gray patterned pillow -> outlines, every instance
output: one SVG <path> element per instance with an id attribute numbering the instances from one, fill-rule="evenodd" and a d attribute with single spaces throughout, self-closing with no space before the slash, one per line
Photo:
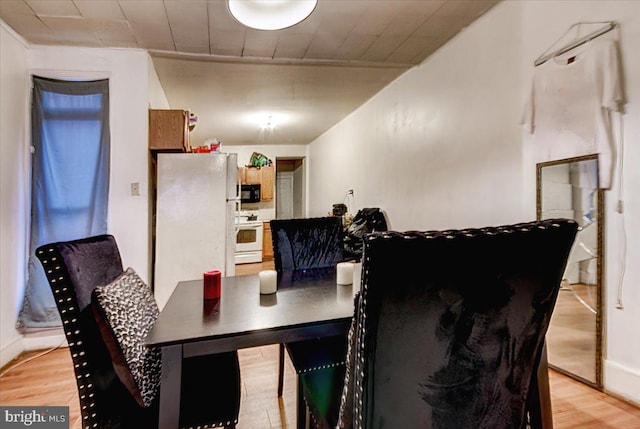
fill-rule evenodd
<path id="1" fill-rule="evenodd" d="M 156 348 L 147 348 L 144 343 L 145 337 L 158 318 L 159 310 L 151 290 L 140 278 L 132 268 L 128 268 L 124 273 L 108 285 L 96 287 L 92 295 L 93 312 L 105 343 L 110 353 L 115 371 L 121 381 L 141 406 L 148 407 L 152 404 L 158 392 L 161 373 L 161 359 L 160 350 Z"/>

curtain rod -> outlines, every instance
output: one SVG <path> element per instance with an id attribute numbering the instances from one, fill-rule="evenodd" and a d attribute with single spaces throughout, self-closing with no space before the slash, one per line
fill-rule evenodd
<path id="1" fill-rule="evenodd" d="M 534 65 L 538 66 L 544 63 L 548 60 L 558 55 L 568 52 L 573 49 L 598 37 L 616 28 L 618 24 L 614 21 L 609 21 L 606 26 L 587 35 L 547 55 L 543 55 L 534 61 Z M 570 29 L 576 25 L 585 24 L 593 24 L 591 23 L 579 23 L 571 25 Z"/>

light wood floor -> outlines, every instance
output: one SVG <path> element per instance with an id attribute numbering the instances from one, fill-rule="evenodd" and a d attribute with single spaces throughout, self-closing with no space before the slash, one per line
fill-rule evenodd
<path id="1" fill-rule="evenodd" d="M 295 376 L 290 361 L 286 360 L 285 391 L 282 399 L 277 398 L 277 377 L 278 345 L 239 350 L 242 384 L 242 395 L 238 429 L 282 429 L 295 427 Z M 78 399 L 71 359 L 67 348 L 60 348 L 29 361 L 38 352 L 30 352 L 20 357 L 17 361 L 25 362 L 6 373 L 0 380 L 0 405 L 27 405 L 38 406 L 69 405 L 71 421 L 70 429 L 80 429 L 80 416 Z M 640 428 L 640 409 L 577 382 L 551 370 L 550 377 L 554 424 L 555 429 L 575 428 L 588 429 Z M 239 267 L 237 275 L 249 274 L 273 266 L 268 263 Z M 16 364 L 12 361 L 7 367 Z"/>

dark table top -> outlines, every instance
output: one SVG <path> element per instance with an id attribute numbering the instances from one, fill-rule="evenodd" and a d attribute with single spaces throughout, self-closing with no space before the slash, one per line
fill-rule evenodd
<path id="1" fill-rule="evenodd" d="M 260 295 L 259 290 L 259 276 L 255 275 L 222 278 L 221 298 L 217 300 L 203 300 L 203 280 L 180 281 L 146 339 L 146 344 L 150 346 L 164 346 L 209 341 L 231 340 L 238 347 L 265 344 L 281 341 L 291 331 L 308 333 L 329 324 L 339 325 L 340 329 L 347 327 L 353 314 L 353 297 L 356 286 L 336 285 L 334 269 L 317 273 L 286 273 L 278 279 L 278 291 L 271 295 Z M 237 340 L 244 337 L 244 342 Z"/>

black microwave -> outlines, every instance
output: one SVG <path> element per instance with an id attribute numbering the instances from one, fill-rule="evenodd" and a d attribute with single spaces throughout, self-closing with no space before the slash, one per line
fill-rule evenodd
<path id="1" fill-rule="evenodd" d="M 260 202 L 260 192 L 261 184 L 242 184 L 240 188 L 240 199 L 242 203 L 255 203 Z"/>

